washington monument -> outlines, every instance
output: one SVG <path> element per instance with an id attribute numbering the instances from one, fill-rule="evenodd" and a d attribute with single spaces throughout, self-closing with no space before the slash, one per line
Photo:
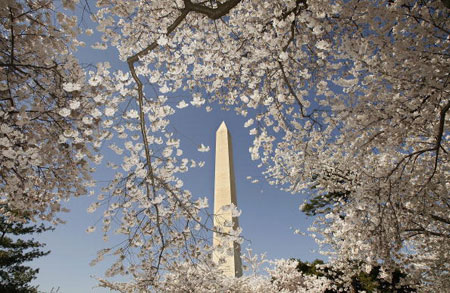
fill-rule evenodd
<path id="1" fill-rule="evenodd" d="M 232 144 L 230 134 L 226 126 L 225 122 L 222 122 L 216 133 L 215 175 L 214 200 L 214 228 L 228 234 L 231 230 L 231 225 L 235 230 L 239 226 L 237 217 L 232 217 L 232 213 L 231 209 L 223 209 L 224 206 L 229 206 L 232 204 L 237 207 L 234 171 L 233 167 Z M 214 232 L 213 241 L 213 261 L 218 264 L 223 271 L 225 275 L 232 277 L 238 277 L 242 276 L 242 266 L 240 254 L 240 247 L 239 243 L 222 243 L 220 235 Z"/>

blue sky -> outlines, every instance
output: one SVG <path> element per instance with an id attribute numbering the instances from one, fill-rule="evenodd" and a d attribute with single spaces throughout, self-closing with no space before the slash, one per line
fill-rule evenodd
<path id="1" fill-rule="evenodd" d="M 248 150 L 251 145 L 252 138 L 243 126 L 245 118 L 220 109 L 217 105 L 212 112 L 207 112 L 203 109 L 189 107 L 175 114 L 171 126 L 181 140 L 181 146 L 187 157 L 206 161 L 205 167 L 194 169 L 184 176 L 185 187 L 196 196 L 207 196 L 212 210 L 214 183 L 214 153 L 215 133 L 221 122 L 225 121 L 232 136 L 238 205 L 242 212 L 240 222 L 245 240 L 242 251 L 251 246 L 254 253 L 267 253 L 267 258 L 297 258 L 310 261 L 320 257 L 314 250 L 318 249 L 311 238 L 294 234 L 294 230 L 299 229 L 305 231 L 313 220 L 298 211 L 304 197 L 287 193 L 267 184 L 261 177 L 261 169 L 256 168 L 257 162 L 251 161 Z M 41 270 L 35 282 L 43 292 L 75 293 L 82 292 L 108 292 L 108 290 L 94 287 L 97 281 L 92 276 L 102 276 L 109 263 L 108 259 L 92 267 L 88 263 L 95 257 L 98 250 L 114 244 L 113 240 L 107 243 L 103 241 L 101 232 L 85 233 L 86 228 L 97 223 L 101 217 L 101 213 L 87 214 L 86 209 L 96 199 L 96 195 L 71 199 L 66 205 L 72 212 L 60 215 L 67 223 L 56 227 L 55 231 L 36 236 L 37 240 L 47 244 L 46 249 L 52 250 L 49 255 L 36 260 L 31 264 Z M 77 54 L 82 63 L 110 62 L 113 68 L 126 70 L 126 64 L 119 61 L 116 52 L 112 49 L 101 51 L 90 49 L 89 44 L 95 42 L 99 35 L 95 33 L 92 37 L 83 37 L 88 46 L 79 50 Z M 100 167 L 94 175 L 94 179 L 99 180 L 111 179 L 111 173 Z M 211 147 L 211 151 L 204 153 L 197 152 L 197 146 L 202 143 Z M 261 179 L 259 183 L 254 184 L 247 180 L 247 176 Z M 111 159 L 106 155 L 104 161 Z M 189 96 L 185 93 L 187 101 Z"/>

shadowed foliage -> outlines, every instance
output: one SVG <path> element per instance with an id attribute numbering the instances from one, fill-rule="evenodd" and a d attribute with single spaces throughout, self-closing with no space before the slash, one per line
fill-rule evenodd
<path id="1" fill-rule="evenodd" d="M 392 292 L 399 293 L 403 293 L 416 292 L 416 290 L 411 288 L 407 285 L 401 284 L 402 279 L 407 276 L 398 270 L 391 272 L 390 281 L 381 278 L 380 266 L 373 267 L 369 273 L 356 269 L 354 274 L 351 278 L 351 282 L 350 286 L 346 286 L 338 280 L 344 273 L 328 268 L 322 260 L 317 259 L 312 262 L 303 262 L 298 260 L 297 270 L 306 275 L 314 275 L 336 281 L 336 289 L 327 289 L 325 293 L 346 292 L 381 292 L 388 293 Z"/>
<path id="2" fill-rule="evenodd" d="M 0 215 L 0 292 L 7 292 L 11 293 L 20 292 L 37 292 L 37 288 L 29 283 L 36 278 L 39 268 L 34 269 L 23 264 L 46 255 L 51 251 L 42 251 L 41 248 L 46 245 L 32 239 L 22 239 L 36 233 L 41 233 L 53 229 L 42 225 L 29 225 L 28 223 L 10 222 L 2 215 Z"/>

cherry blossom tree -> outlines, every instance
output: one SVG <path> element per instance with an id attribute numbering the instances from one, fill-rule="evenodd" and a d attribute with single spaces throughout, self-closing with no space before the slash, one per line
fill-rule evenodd
<path id="1" fill-rule="evenodd" d="M 249 155 L 258 162 L 268 182 L 293 193 L 323 196 L 329 194 L 346 195 L 331 202 L 326 214 L 318 218 L 312 231 L 331 257 L 331 263 L 344 273 L 356 263 L 364 263 L 366 272 L 379 265 L 386 278 L 399 268 L 420 282 L 419 289 L 439 291 L 448 287 L 449 241 L 449 115 L 449 10 L 444 1 L 401 0 L 397 1 L 215 0 L 132 1 L 98 0 L 94 19 L 102 36 L 95 49 L 114 47 L 128 67 L 128 72 L 110 70 L 107 64 L 101 64 L 94 70 L 83 69 L 72 54 L 78 44 L 76 18 L 53 10 L 52 1 L 11 1 L 1 10 L 1 118 L 2 200 L 15 209 L 27 209 L 49 220 L 61 207 L 59 200 L 84 193 L 90 168 L 87 159 L 99 161 L 102 155 L 90 153 L 105 142 L 120 158 L 106 163 L 117 173 L 88 210 L 104 209 L 103 228 L 106 240 L 111 230 L 125 237 L 121 245 L 100 251 L 94 263 L 111 253 L 118 258 L 106 275 L 131 274 L 134 281 L 122 285 L 103 280 L 100 284 L 123 291 L 153 290 L 162 286 L 185 286 L 183 279 L 209 266 L 210 241 L 206 199 L 195 197 L 184 187 L 179 175 L 204 164 L 184 156 L 179 138 L 169 131 L 170 116 L 188 106 L 211 108 L 220 105 L 248 118 L 245 125 L 254 139 Z M 195 286 L 223 277 L 213 269 L 195 278 Z M 178 90 L 190 94 L 188 102 L 172 96 Z M 300 280 L 288 264 L 285 278 Z M 226 238 L 239 241 L 239 231 L 232 231 Z M 300 290 L 298 286 L 281 286 L 280 290 Z M 77 1 L 62 1 L 66 7 L 73 8 Z M 234 285 L 224 279 L 222 289 Z M 234 282 L 247 286 L 247 279 Z M 202 144 L 198 151 L 209 151 Z"/>
<path id="2" fill-rule="evenodd" d="M 145 173 L 151 177 L 150 187 L 165 191 L 168 200 L 181 197 L 171 193 L 175 189 L 157 178 L 162 178 L 153 166 L 160 164 L 152 154 L 153 134 L 164 120 L 159 117 L 143 117 L 147 105 L 161 104 L 158 111 L 166 113 L 165 98 L 151 99 L 145 92 L 146 83 L 158 85 L 162 94 L 183 90 L 191 92 L 194 107 L 217 102 L 249 118 L 245 125 L 255 137 L 250 151 L 252 158 L 259 161 L 269 182 L 295 193 L 309 191 L 314 185 L 316 194 L 332 192 L 350 194 L 345 202 L 337 201 L 330 213 L 317 221 L 316 229 L 322 236 L 318 240 L 327 245 L 331 245 L 335 263 L 344 266 L 361 258 L 368 266 L 382 263 L 386 271 L 400 266 L 423 281 L 424 286 L 446 287 L 448 276 L 449 219 L 447 215 L 448 203 L 448 132 L 445 127 L 450 103 L 448 99 L 448 10 L 441 1 L 313 1 L 214 1 L 206 2 L 182 0 L 143 2 L 99 1 L 98 22 L 106 42 L 100 46 L 114 45 L 118 49 L 122 60 L 128 63 L 138 104 L 141 136 L 143 140 Z M 147 194 L 153 199 L 158 192 L 149 190 Z M 178 109 L 187 104 L 181 100 Z"/>
<path id="3" fill-rule="evenodd" d="M 270 261 L 270 267 L 266 268 L 268 274 L 264 275 L 258 274 L 249 274 L 239 278 L 228 277 L 221 271 L 210 261 L 198 266 L 192 266 L 192 262 L 183 262 L 175 265 L 166 275 L 164 279 L 156 284 L 155 290 L 158 292 L 265 292 L 273 293 L 278 292 L 325 292 L 326 289 L 332 287 L 331 283 L 326 277 L 307 275 L 297 270 L 297 262 L 293 260 L 282 260 Z M 110 283 L 102 279 L 100 285 L 122 292 L 147 291 L 148 287 L 138 281 L 127 283 Z M 256 256 L 257 261 L 250 264 L 253 266 L 259 266 L 268 261 L 262 261 Z"/>
<path id="4" fill-rule="evenodd" d="M 96 108 L 95 95 L 105 93 L 105 86 L 91 86 L 85 82 L 86 73 L 72 54 L 81 43 L 75 38 L 78 33 L 76 17 L 55 11 L 53 1 L 3 1 L 0 9 L 0 77 L 0 128 L 0 160 L 1 164 L 0 181 L 0 197 L 2 204 L 7 204 L 8 209 L 2 209 L 2 214 L 21 220 L 21 215 L 12 215 L 8 210 L 21 211 L 35 219 L 35 215 L 44 220 L 58 222 L 54 214 L 64 209 L 61 204 L 61 200 L 87 193 L 85 187 L 90 171 L 89 160 L 99 160 L 91 152 L 99 121 Z M 64 1 L 64 8 L 73 8 L 75 1 Z M 98 74 L 108 75 L 107 68 L 103 67 Z"/>

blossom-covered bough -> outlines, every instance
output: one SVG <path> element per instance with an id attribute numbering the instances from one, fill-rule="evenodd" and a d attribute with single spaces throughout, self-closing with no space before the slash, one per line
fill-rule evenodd
<path id="1" fill-rule="evenodd" d="M 14 131 L 47 124 L 49 131 L 21 131 L 30 135 L 52 133 L 58 140 L 64 140 L 58 131 L 73 138 L 62 142 L 38 137 L 37 147 L 57 150 L 63 166 L 78 166 L 50 171 L 65 179 L 69 196 L 82 181 L 70 171 L 88 171 L 88 166 L 75 154 L 88 154 L 87 137 L 95 132 L 92 145 L 98 147 L 104 139 L 112 139 L 108 146 L 122 159 L 107 164 L 117 171 L 115 178 L 91 207 L 90 212 L 103 205 L 105 237 L 112 227 L 127 238 L 120 246 L 100 251 L 97 261 L 107 253 L 115 254 L 118 259 L 108 272 L 109 276 L 130 273 L 134 281 L 120 284 L 102 280 L 101 284 L 121 291 L 158 290 L 234 290 L 255 291 L 277 285 L 285 276 L 277 276 L 272 283 L 259 277 L 247 277 L 232 284 L 214 268 L 204 269 L 210 264 L 206 202 L 185 190 L 179 175 L 203 164 L 184 157 L 179 138 L 169 130 L 170 115 L 189 105 L 208 109 L 218 104 L 248 118 L 245 124 L 254 139 L 250 152 L 252 159 L 259 161 L 267 181 L 293 193 L 346 194 L 341 198 L 337 197 L 326 214 L 318 218 L 313 229 L 318 241 L 326 248 L 333 266 L 344 272 L 362 264 L 368 272 L 372 265 L 380 265 L 385 272 L 399 268 L 407 273 L 418 289 L 438 291 L 448 288 L 450 251 L 449 186 L 449 34 L 449 9 L 445 1 L 368 1 L 244 0 L 200 1 L 184 0 L 162 1 L 129 1 L 99 0 L 95 19 L 103 37 L 95 46 L 101 50 L 111 45 L 118 50 L 121 60 L 128 63 L 128 72 L 113 71 L 105 64 L 84 76 L 81 69 L 63 45 L 78 43 L 58 33 L 70 19 L 61 13 L 58 29 L 45 31 L 61 45 L 41 51 L 61 64 L 71 64 L 58 71 L 52 70 L 53 63 L 21 61 L 9 61 L 20 56 L 8 23 L 21 25 L 7 17 L 25 17 L 12 9 L 2 7 L 2 111 L 16 120 L 2 120 L 2 160 L 11 162 L 2 166 L 2 196 L 19 209 L 30 197 L 10 192 L 17 184 L 4 174 L 17 172 L 20 164 L 16 148 L 29 155 L 33 178 L 42 178 L 40 163 L 32 161 L 33 139 L 11 142 Z M 320 290 L 331 285 L 322 280 L 302 280 L 287 262 L 277 266 L 293 282 L 274 290 Z M 51 206 L 56 212 L 61 194 L 54 194 L 56 186 L 43 186 L 39 183 L 22 190 L 45 191 L 50 197 L 37 196 L 30 210 L 42 211 Z M 45 94 L 25 92 L 23 78 L 36 71 L 53 73 L 52 78 L 46 78 Z M 34 101 L 49 101 L 37 117 L 46 117 L 42 123 L 28 117 Z M 193 98 L 186 102 L 170 94 L 179 91 L 187 93 Z M 36 40 L 23 36 L 24 48 L 34 48 Z M 62 1 L 69 7 L 78 1 Z M 23 52 L 24 59 L 37 56 Z M 228 238 L 237 239 L 238 230 Z M 28 141 L 28 148 L 20 146 L 23 141 Z M 30 2 L 10 1 L 13 5 Z M 54 184 L 62 184 L 55 176 Z"/>
<path id="2" fill-rule="evenodd" d="M 86 193 L 86 185 L 90 178 L 90 161 L 97 161 L 101 158 L 92 152 L 95 147 L 91 143 L 95 142 L 100 116 L 96 109 L 95 95 L 107 94 L 109 72 L 105 71 L 98 74 L 106 76 L 104 85 L 90 86 L 83 81 L 86 73 L 71 53 L 82 43 L 72 40 L 77 34 L 77 20 L 62 13 L 53 14 L 53 5 L 51 1 L 3 1 L 0 10 L 0 165 L 0 199 L 3 205 L 8 203 L 8 208 L 1 213 L 19 221 L 25 214 L 32 218 L 58 222 L 55 214 L 63 209 L 60 201 Z"/>

